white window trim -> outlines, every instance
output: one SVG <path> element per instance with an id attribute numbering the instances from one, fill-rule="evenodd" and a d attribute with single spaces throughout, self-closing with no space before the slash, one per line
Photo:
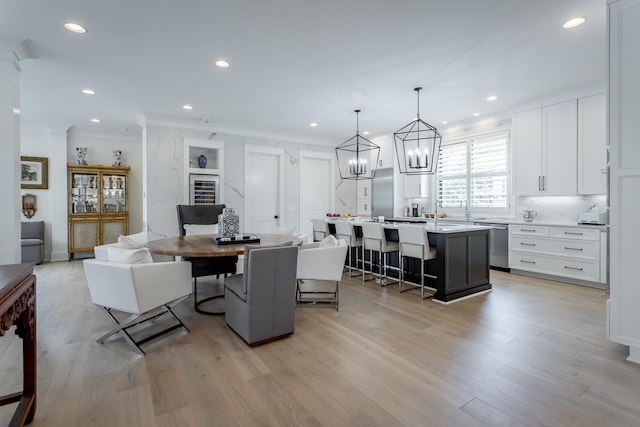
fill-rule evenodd
<path id="1" fill-rule="evenodd" d="M 507 192 L 506 197 L 508 206 L 499 208 L 474 208 L 469 205 L 467 209 L 472 216 L 491 215 L 498 213 L 503 214 L 511 214 L 514 203 L 514 199 L 512 195 L 512 160 L 511 139 L 509 130 L 494 131 L 458 136 L 453 139 L 442 143 L 442 146 L 446 146 L 463 143 L 467 144 L 467 157 L 469 160 L 470 152 L 470 144 L 473 140 L 504 136 L 507 138 L 507 169 L 506 173 L 507 177 Z M 440 212 L 457 216 L 464 216 L 465 212 L 465 206 L 460 207 L 445 207 L 439 208 Z M 470 163 L 468 160 L 467 167 L 467 174 L 465 175 L 446 177 L 449 178 L 464 177 L 467 181 L 467 203 L 470 203 L 470 187 L 471 183 L 470 176 Z M 435 203 L 438 203 L 438 173 L 436 173 L 433 183 L 432 192 L 435 196 Z M 480 174 L 473 176 L 483 176 Z"/>

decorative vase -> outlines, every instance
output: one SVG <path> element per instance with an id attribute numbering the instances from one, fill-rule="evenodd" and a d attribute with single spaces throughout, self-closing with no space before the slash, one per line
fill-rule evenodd
<path id="1" fill-rule="evenodd" d="M 201 154 L 198 158 L 198 164 L 200 168 L 205 168 L 207 164 L 207 157 L 203 154 Z"/>
<path id="2" fill-rule="evenodd" d="M 222 214 L 218 214 L 218 232 L 219 236 L 224 237 L 233 237 L 239 233 L 239 216 L 235 213 L 233 208 L 224 208 Z"/>

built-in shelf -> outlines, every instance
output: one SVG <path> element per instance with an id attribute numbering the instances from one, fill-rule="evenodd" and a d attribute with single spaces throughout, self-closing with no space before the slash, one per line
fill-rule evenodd
<path id="1" fill-rule="evenodd" d="M 184 182 L 183 199 L 184 203 L 190 204 L 190 175 L 214 175 L 218 177 L 218 186 L 215 203 L 224 203 L 221 183 L 223 182 L 224 162 L 224 142 L 211 140 L 195 140 L 185 139 L 184 146 Z M 206 159 L 206 166 L 201 169 L 198 159 L 203 155 Z"/>

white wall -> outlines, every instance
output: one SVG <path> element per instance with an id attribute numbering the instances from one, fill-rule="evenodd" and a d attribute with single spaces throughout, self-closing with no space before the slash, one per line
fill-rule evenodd
<path id="1" fill-rule="evenodd" d="M 20 106 L 19 87 L 19 68 L 14 61 L 15 56 L 12 49 L 4 47 L 4 41 L 0 35 L 0 132 L 2 152 L 0 159 L 0 168 L 3 184 L 0 190 L 0 196 L 3 202 L 0 208 L 0 234 L 2 238 L 0 245 L 0 264 L 10 264 L 19 263 L 21 258 L 20 233 L 19 220 L 21 203 L 19 190 L 20 186 L 20 147 L 19 110 Z"/>
<path id="2" fill-rule="evenodd" d="M 168 126 L 152 123 L 147 125 L 143 133 L 143 155 L 147 160 L 145 175 L 147 179 L 145 201 L 147 205 L 144 213 L 149 239 L 178 235 L 176 205 L 185 202 L 182 181 L 185 164 L 183 157 L 184 139 L 213 139 L 224 142 L 223 200 L 221 202 L 234 209 L 241 219 L 244 219 L 245 176 L 251 172 L 244 170 L 244 154 L 246 145 L 258 145 L 283 149 L 285 156 L 284 180 L 285 184 L 284 201 L 285 212 L 282 213 L 282 226 L 298 229 L 300 213 L 300 192 L 305 190 L 300 188 L 299 157 L 300 150 L 313 150 L 333 153 L 334 148 L 324 144 L 300 143 L 276 137 L 263 137 L 233 133 L 210 132 L 213 129 L 203 130 L 191 130 L 173 126 Z M 347 186 L 337 183 L 340 190 L 336 198 L 344 200 L 345 209 L 355 210 L 355 186 L 350 193 Z"/>

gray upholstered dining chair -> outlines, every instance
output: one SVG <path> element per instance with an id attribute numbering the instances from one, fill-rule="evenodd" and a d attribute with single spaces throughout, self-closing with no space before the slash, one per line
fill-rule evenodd
<path id="1" fill-rule="evenodd" d="M 230 276 L 225 279 L 225 323 L 249 345 L 253 346 L 286 337 L 293 334 L 295 326 L 296 286 L 296 276 L 298 247 L 289 245 L 272 247 L 245 247 L 244 274 Z"/>

